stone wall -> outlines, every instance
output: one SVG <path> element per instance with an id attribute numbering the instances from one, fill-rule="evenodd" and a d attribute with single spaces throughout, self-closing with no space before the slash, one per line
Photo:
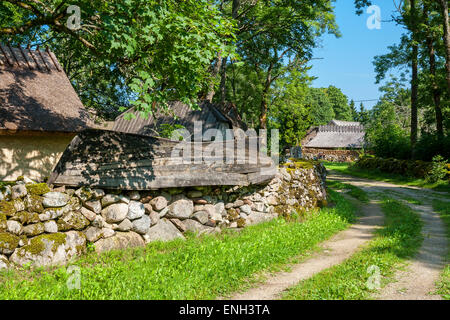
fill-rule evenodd
<path id="1" fill-rule="evenodd" d="M 303 148 L 303 158 L 307 160 L 323 160 L 331 162 L 353 162 L 358 160 L 359 154 L 357 150 L 347 150 L 329 149 L 307 148 Z"/>
<path id="2" fill-rule="evenodd" d="M 167 241 L 180 238 L 184 240 L 186 232 L 201 234 L 219 233 L 225 228 L 237 229 L 270 220 L 279 216 L 288 216 L 294 211 L 299 212 L 326 204 L 325 169 L 321 164 L 310 162 L 290 162 L 283 165 L 274 179 L 266 185 L 241 187 L 208 187 L 178 188 L 141 192 L 125 192 L 85 188 L 71 189 L 62 187 L 51 189 L 45 184 L 36 184 L 19 181 L 0 189 L 0 269 L 16 265 L 22 266 L 28 264 L 36 266 L 63 264 L 75 257 L 85 253 L 89 243 L 99 253 L 110 250 L 144 245 L 152 241 Z"/>

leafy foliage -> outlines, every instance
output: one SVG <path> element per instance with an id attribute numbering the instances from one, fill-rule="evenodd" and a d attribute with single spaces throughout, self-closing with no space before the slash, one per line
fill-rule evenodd
<path id="1" fill-rule="evenodd" d="M 75 2 L 81 8 L 81 29 L 74 31 L 65 26 L 67 5 L 62 1 L 35 1 L 33 6 L 21 6 L 20 2 L 12 1 L 0 7 L 0 15 L 7 15 L 13 9 L 22 19 L 9 19 L 0 26 L 0 40 L 13 36 L 13 42 L 18 45 L 28 42 L 49 45 L 61 59 L 65 69 L 86 104 L 100 109 L 104 107 L 107 112 L 117 108 L 124 101 L 129 101 L 140 110 L 148 114 L 159 104 L 163 106 L 169 100 L 180 100 L 189 104 L 195 104 L 197 96 L 208 76 L 208 68 L 217 51 L 222 51 L 233 57 L 233 47 L 224 42 L 224 38 L 233 37 L 233 23 L 221 15 L 215 2 L 211 0 L 160 1 L 156 0 L 147 1 L 131 0 L 122 1 L 86 0 Z"/>

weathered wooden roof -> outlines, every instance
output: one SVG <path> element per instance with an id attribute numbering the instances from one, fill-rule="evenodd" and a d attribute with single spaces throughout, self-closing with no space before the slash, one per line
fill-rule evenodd
<path id="1" fill-rule="evenodd" d="M 169 110 L 166 112 L 158 111 L 153 115 L 149 115 L 147 119 L 143 118 L 135 108 L 128 110 L 116 118 L 113 129 L 114 131 L 144 135 L 153 136 L 157 135 L 161 128 L 161 124 L 180 124 L 192 134 L 194 130 L 194 121 L 202 121 L 203 132 L 209 129 L 229 128 L 233 128 L 234 123 L 230 117 L 226 115 L 215 105 L 205 102 L 199 103 L 199 110 L 194 110 L 189 106 L 181 102 L 177 101 L 169 103 Z M 127 120 L 126 115 L 131 113 L 135 118 Z"/>
<path id="2" fill-rule="evenodd" d="M 335 120 L 331 120 L 328 124 L 328 125 L 345 126 L 361 126 L 361 124 L 360 122 L 350 121 Z"/>
<path id="3" fill-rule="evenodd" d="M 232 152 L 235 156 L 235 161 L 231 163 L 225 163 L 222 155 L 207 158 L 195 152 L 193 142 L 178 142 L 160 138 L 101 130 L 85 130 L 76 136 L 65 151 L 50 178 L 49 183 L 56 185 L 63 185 L 76 187 L 85 186 L 112 189 L 137 190 L 144 190 L 175 187 L 258 184 L 273 179 L 276 172 L 272 159 L 266 156 L 259 155 L 252 157 L 253 153 L 247 140 L 245 148 L 239 148 L 225 144 L 221 147 L 224 155 Z M 190 162 L 186 163 L 182 153 L 175 154 L 173 149 L 182 147 L 191 150 Z M 220 142 L 201 142 L 195 147 L 210 148 L 218 148 Z"/>
<path id="4" fill-rule="evenodd" d="M 57 132 L 78 132 L 87 128 L 95 128 L 95 123 L 90 120 L 89 116 L 54 54 L 49 51 L 34 50 L 21 48 L 14 48 L 0 44 L 0 130 L 52 131 Z"/>
<path id="5" fill-rule="evenodd" d="M 330 124 L 323 126 L 319 126 L 315 132 L 310 132 L 311 135 L 315 135 L 309 141 L 305 137 L 305 142 L 302 147 L 311 148 L 363 148 L 364 142 L 365 132 L 363 126 L 358 126 L 352 125 L 346 126 Z"/>

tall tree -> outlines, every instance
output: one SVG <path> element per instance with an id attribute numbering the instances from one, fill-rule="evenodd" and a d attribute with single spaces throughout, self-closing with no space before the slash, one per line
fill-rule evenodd
<path id="1" fill-rule="evenodd" d="M 303 68 L 312 56 L 312 49 L 317 43 L 317 37 L 327 31 L 338 34 L 334 18 L 332 0 L 306 0 L 301 2 L 293 0 L 267 0 L 265 1 L 224 1 L 224 11 L 235 18 L 238 30 L 236 36 L 237 51 L 245 65 L 253 69 L 259 83 L 261 98 L 258 112 L 259 122 L 259 127 L 266 128 L 271 88 L 277 79 L 290 71 Z M 230 66 L 235 63 L 229 59 Z"/>
<path id="2" fill-rule="evenodd" d="M 331 120 L 335 118 L 335 114 L 333 109 L 333 105 L 329 99 L 328 95 L 326 94 L 325 89 L 321 88 L 310 88 L 306 103 L 309 105 L 311 121 L 313 125 L 324 125 L 331 121 Z"/>
<path id="3" fill-rule="evenodd" d="M 334 86 L 330 86 L 325 90 L 329 99 L 332 104 L 335 116 L 335 119 L 339 120 L 348 121 L 352 121 L 352 110 L 348 103 L 348 97 L 339 89 Z"/>
<path id="4" fill-rule="evenodd" d="M 350 103 L 350 107 L 352 115 L 352 120 L 354 121 L 358 121 L 358 111 L 356 110 L 356 106 L 354 100 L 352 99 Z"/>
<path id="5" fill-rule="evenodd" d="M 412 155 L 413 160 L 415 157 L 415 147 L 417 142 L 418 132 L 418 89 L 419 85 L 418 80 L 418 62 L 419 48 L 417 36 L 418 36 L 418 17 L 417 13 L 416 0 L 410 0 L 409 19 L 407 23 L 407 26 L 411 33 L 412 51 L 411 64 L 412 62 L 411 83 L 411 135 L 410 133 Z"/>
<path id="6" fill-rule="evenodd" d="M 443 118 L 441 104 L 441 89 L 438 83 L 437 77 L 436 62 L 435 38 L 432 23 L 430 20 L 430 4 L 428 1 L 424 1 L 423 8 L 423 18 L 425 29 L 425 34 L 426 44 L 428 52 L 429 64 L 429 68 L 431 83 L 431 88 L 435 112 L 436 126 L 439 141 L 442 140 L 444 135 L 443 124 Z"/>
<path id="7" fill-rule="evenodd" d="M 449 15 L 448 0 L 438 0 L 442 10 L 443 24 L 444 35 L 444 39 L 446 58 L 446 73 L 448 92 L 450 95 L 450 26 Z"/>

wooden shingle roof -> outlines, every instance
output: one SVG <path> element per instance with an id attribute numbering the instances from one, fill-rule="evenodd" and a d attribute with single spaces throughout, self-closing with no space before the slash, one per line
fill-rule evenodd
<path id="1" fill-rule="evenodd" d="M 87 128 L 95 128 L 95 123 L 91 121 L 87 112 L 54 54 L 48 50 L 44 51 L 25 48 L 14 48 L 0 44 L 0 130 L 71 132 L 78 132 Z"/>
<path id="2" fill-rule="evenodd" d="M 213 129 L 243 127 L 239 120 L 228 115 L 213 104 L 204 101 L 199 104 L 199 110 L 193 110 L 190 106 L 178 101 L 169 103 L 169 110 L 166 112 L 158 111 L 153 115 L 149 115 L 148 118 L 143 118 L 140 113 L 133 108 L 125 112 L 116 118 L 113 129 L 113 131 L 150 136 L 157 135 L 163 124 L 177 124 L 181 125 L 193 134 L 195 121 L 201 121 L 203 132 L 209 129 Z M 135 118 L 127 120 L 126 115 L 131 113 Z"/>
<path id="3" fill-rule="evenodd" d="M 359 123 L 352 123 L 348 125 L 337 125 L 334 119 L 327 125 L 317 127 L 313 128 L 309 131 L 308 135 L 304 140 L 303 147 L 308 148 L 352 148 L 359 149 L 363 147 L 365 142 L 365 131 L 363 126 Z"/>

